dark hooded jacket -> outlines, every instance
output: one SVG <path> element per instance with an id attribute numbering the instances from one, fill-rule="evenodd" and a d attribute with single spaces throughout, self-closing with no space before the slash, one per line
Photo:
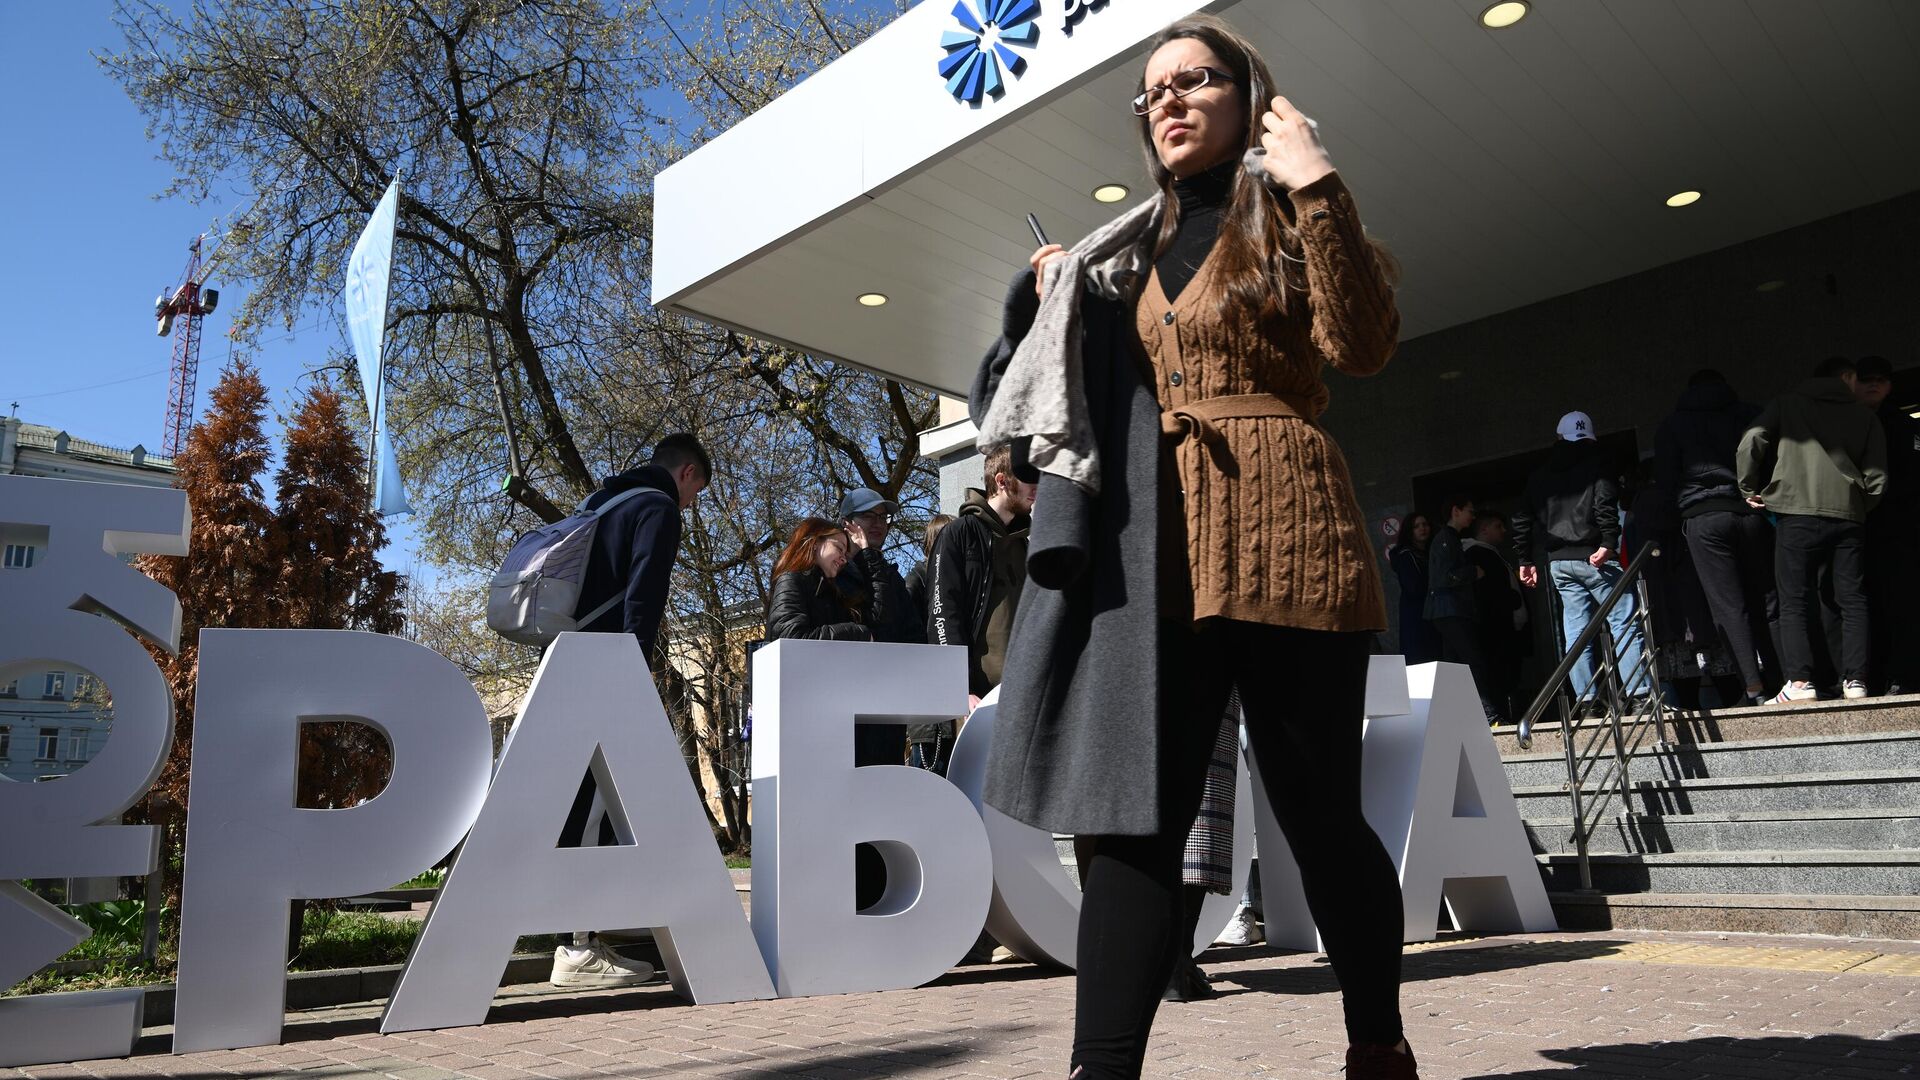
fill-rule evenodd
<path id="1" fill-rule="evenodd" d="M 1561 440 L 1552 447 L 1546 464 L 1529 476 L 1521 506 L 1511 515 L 1512 538 L 1522 566 L 1543 562 L 1585 560 L 1601 547 L 1618 552 L 1620 536 L 1617 482 L 1608 475 L 1598 443 L 1592 440 Z"/>
<path id="2" fill-rule="evenodd" d="M 1005 524 L 982 489 L 969 489 L 957 518 L 939 536 L 930 559 L 926 639 L 930 644 L 959 646 L 968 649 L 970 693 L 982 696 L 1001 681 L 1012 624 L 1027 575 L 1027 519 L 1023 516 Z"/>
<path id="3" fill-rule="evenodd" d="M 1688 387 L 1681 395 L 1674 411 L 1661 425 L 1656 435 L 1655 460 L 1659 488 L 1671 494 L 1683 519 L 1714 511 L 1746 512 L 1750 510 L 1739 490 L 1735 459 L 1741 437 L 1760 412 L 1759 407 L 1739 401 L 1731 387 L 1723 382 Z"/>
<path id="4" fill-rule="evenodd" d="M 634 634 L 650 664 L 681 536 L 682 524 L 678 502 L 678 489 L 669 470 L 649 463 L 612 476 L 583 505 L 593 510 L 624 491 L 643 488 L 643 492 L 620 503 L 599 519 L 583 574 L 578 612 L 590 612 L 618 593 L 625 599 L 579 630 L 593 632 L 624 632 Z"/>

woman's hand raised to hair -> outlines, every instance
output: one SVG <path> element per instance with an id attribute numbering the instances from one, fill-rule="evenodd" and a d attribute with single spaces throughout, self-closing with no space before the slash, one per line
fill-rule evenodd
<path id="1" fill-rule="evenodd" d="M 1334 167 L 1317 134 L 1317 125 L 1305 116 L 1284 96 L 1275 96 L 1262 119 L 1264 130 L 1260 140 L 1264 149 L 1264 166 L 1274 181 L 1290 190 L 1303 188 L 1331 173 Z"/>
<path id="2" fill-rule="evenodd" d="M 1044 269 L 1047 264 L 1064 256 L 1066 248 L 1058 244 L 1049 244 L 1039 248 L 1030 256 L 1029 263 L 1036 276 L 1036 294 L 1044 297 Z"/>

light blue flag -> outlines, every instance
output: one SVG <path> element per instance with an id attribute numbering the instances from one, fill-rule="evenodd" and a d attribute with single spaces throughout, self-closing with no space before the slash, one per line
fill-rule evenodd
<path id="1" fill-rule="evenodd" d="M 375 437 L 375 458 L 378 462 L 375 485 L 375 507 L 382 516 L 411 512 L 401 481 L 384 416 L 382 354 L 399 184 L 397 176 L 378 204 L 369 223 L 353 249 L 347 268 L 344 295 L 348 334 L 355 353 Z"/>

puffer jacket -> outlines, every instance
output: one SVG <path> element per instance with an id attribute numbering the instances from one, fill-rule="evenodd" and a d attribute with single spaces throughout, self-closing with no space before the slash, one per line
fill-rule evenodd
<path id="1" fill-rule="evenodd" d="M 1522 505 L 1512 514 L 1512 540 L 1523 567 L 1540 562 L 1585 560 L 1601 547 L 1618 552 L 1620 535 L 1617 481 L 1606 474 L 1604 459 L 1597 443 L 1591 440 L 1559 441 L 1550 450 L 1548 462 L 1529 477 Z"/>
<path id="2" fill-rule="evenodd" d="M 1715 511 L 1750 511 L 1739 490 L 1735 458 L 1742 436 L 1760 412 L 1759 407 L 1739 401 L 1730 385 L 1717 383 L 1690 387 L 1680 396 L 1674 412 L 1661 424 L 1656 436 L 1655 459 L 1659 486 L 1671 494 L 1683 518 Z"/>
<path id="3" fill-rule="evenodd" d="M 766 620 L 766 639 L 770 641 L 787 638 L 864 641 L 872 640 L 873 636 L 867 625 L 860 620 L 857 613 L 849 610 L 838 592 L 819 569 L 783 573 L 774 582 Z"/>

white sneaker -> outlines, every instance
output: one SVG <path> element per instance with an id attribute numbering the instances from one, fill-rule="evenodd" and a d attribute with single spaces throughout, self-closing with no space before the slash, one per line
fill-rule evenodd
<path id="1" fill-rule="evenodd" d="M 1771 699 L 1767 704 L 1785 704 L 1818 700 L 1818 690 L 1810 684 L 1788 681 L 1782 687 L 1776 696 Z"/>
<path id="2" fill-rule="evenodd" d="M 1246 946 L 1259 943 L 1264 940 L 1264 936 L 1257 923 L 1250 907 L 1242 906 L 1237 909 L 1232 919 L 1220 936 L 1216 939 L 1215 944 L 1233 946 Z"/>
<path id="3" fill-rule="evenodd" d="M 1858 680 L 1848 680 L 1843 683 L 1842 693 L 1845 699 L 1854 700 L 1866 698 L 1868 694 L 1868 690 L 1864 683 Z"/>
<path id="4" fill-rule="evenodd" d="M 650 964 L 625 958 L 615 953 L 602 943 L 596 941 L 584 947 L 562 946 L 556 948 L 549 983 L 562 987 L 606 988 L 641 985 L 654 979 L 655 970 Z"/>

